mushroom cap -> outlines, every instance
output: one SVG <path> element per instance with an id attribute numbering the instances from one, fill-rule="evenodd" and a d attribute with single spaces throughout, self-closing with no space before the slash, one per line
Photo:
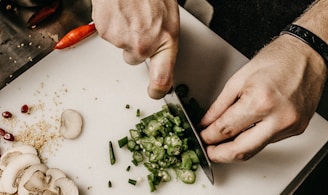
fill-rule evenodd
<path id="1" fill-rule="evenodd" d="M 32 146 L 27 144 L 22 144 L 24 145 L 19 145 L 11 148 L 6 151 L 1 157 L 0 162 L 0 169 L 5 169 L 5 168 L 13 158 L 22 154 L 28 153 L 29 154 L 33 154 L 37 155 L 37 153 L 36 149 Z"/>
<path id="2" fill-rule="evenodd" d="M 74 182 L 70 179 L 66 177 L 62 177 L 64 178 L 60 178 L 55 181 L 55 187 L 60 189 L 60 194 L 63 195 L 78 195 L 79 193 L 78 188 Z"/>
<path id="3" fill-rule="evenodd" d="M 21 155 L 13 157 L 9 164 L 6 167 L 3 171 L 0 179 L 0 183 L 2 187 L 2 191 L 6 193 L 10 193 L 12 194 L 16 192 L 17 191 L 17 187 L 15 184 L 16 179 L 17 175 L 21 170 L 25 169 L 30 166 L 35 164 L 39 164 L 40 160 L 38 156 L 34 154 L 21 154 Z"/>
<path id="4" fill-rule="evenodd" d="M 47 185 L 46 183 L 45 174 L 44 172 L 38 170 L 33 173 L 28 181 L 24 184 L 24 188 L 33 193 L 30 194 L 38 193 L 42 192 Z"/>
<path id="5" fill-rule="evenodd" d="M 29 167 L 25 170 L 20 180 L 18 187 L 18 194 L 21 195 L 29 195 L 29 191 L 24 187 L 25 184 L 31 177 L 36 171 L 40 171 L 45 173 L 47 170 L 47 166 L 45 164 L 41 163 L 37 164 L 36 164 Z"/>
<path id="6" fill-rule="evenodd" d="M 56 190 L 55 181 L 60 178 L 66 177 L 66 174 L 61 170 L 57 168 L 49 168 L 46 172 L 46 178 L 48 181 L 47 180 L 48 186 L 48 190 L 55 192 L 58 190 Z"/>
<path id="7" fill-rule="evenodd" d="M 82 130 L 83 121 L 82 117 L 79 112 L 76 111 L 72 109 L 65 109 L 61 115 L 61 125 L 59 130 L 62 136 L 67 139 L 72 139 L 76 138 L 81 134 Z"/>

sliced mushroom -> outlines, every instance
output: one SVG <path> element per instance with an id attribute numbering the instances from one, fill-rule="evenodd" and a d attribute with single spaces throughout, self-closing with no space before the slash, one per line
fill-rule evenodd
<path id="1" fill-rule="evenodd" d="M 64 110 L 61 116 L 61 121 L 60 132 L 63 137 L 69 139 L 74 139 L 78 137 L 81 133 L 82 132 L 82 128 L 83 122 L 82 117 L 79 112 L 76 111 L 72 109 L 66 109 L 68 110 Z"/>
<path id="2" fill-rule="evenodd" d="M 19 172 L 24 169 L 32 165 L 39 164 L 40 160 L 38 156 L 34 154 L 22 154 L 20 155 L 12 158 L 12 159 L 8 165 L 3 170 L 0 180 L 0 182 L 2 187 L 2 191 L 6 193 L 10 193 L 12 194 L 16 192 L 17 191 L 16 178 Z"/>
<path id="3" fill-rule="evenodd" d="M 0 163 L 0 169 L 2 169 L 2 170 L 8 165 L 11 160 L 12 159 L 22 154 L 33 154 L 37 155 L 37 151 L 36 150 L 33 146 L 25 144 L 17 146 L 16 146 L 9 149 L 2 155 Z"/>
<path id="4" fill-rule="evenodd" d="M 36 164 L 31 166 L 25 170 L 20 180 L 18 187 L 18 191 L 17 191 L 19 195 L 29 195 L 29 192 L 24 186 L 35 172 L 38 171 L 44 172 L 44 174 L 47 170 L 48 169 L 46 165 L 42 163 L 43 164 Z"/>
<path id="5" fill-rule="evenodd" d="M 57 191 L 55 187 L 56 187 L 55 185 L 55 181 L 60 178 L 66 177 L 66 174 L 61 170 L 57 168 L 49 168 L 46 172 L 46 181 L 48 185 L 48 190 L 53 191 L 51 192 L 55 192 Z"/>
<path id="6" fill-rule="evenodd" d="M 42 195 L 59 195 L 58 192 L 54 192 L 47 189 L 45 189 L 42 193 Z"/>
<path id="7" fill-rule="evenodd" d="M 30 192 L 35 193 L 41 193 L 47 185 L 46 182 L 45 177 L 45 173 L 41 171 L 35 171 L 29 179 L 24 185 L 24 188 Z"/>
<path id="8" fill-rule="evenodd" d="M 78 188 L 72 180 L 66 177 L 62 177 L 64 178 L 60 178 L 55 181 L 55 187 L 58 188 L 59 192 L 58 194 L 63 195 L 78 195 L 79 193 Z"/>

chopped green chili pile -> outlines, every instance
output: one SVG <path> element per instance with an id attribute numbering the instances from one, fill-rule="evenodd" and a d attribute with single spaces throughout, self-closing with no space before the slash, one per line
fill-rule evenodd
<path id="1" fill-rule="evenodd" d="M 167 182 L 171 180 L 171 176 L 169 173 L 169 169 L 173 169 L 180 180 L 187 184 L 192 184 L 196 181 L 196 176 L 195 172 L 199 165 L 199 160 L 197 155 L 188 145 L 189 141 L 187 135 L 186 137 L 185 132 L 191 130 L 188 122 L 179 112 L 178 108 L 171 105 L 164 105 L 161 111 L 141 119 L 140 123 L 136 124 L 136 128 L 129 131 L 130 135 L 119 140 L 120 147 L 126 146 L 132 153 L 132 160 L 133 164 L 137 165 L 142 163 L 148 169 L 149 173 L 147 177 L 151 192 L 156 191 L 156 186 L 163 182 Z"/>

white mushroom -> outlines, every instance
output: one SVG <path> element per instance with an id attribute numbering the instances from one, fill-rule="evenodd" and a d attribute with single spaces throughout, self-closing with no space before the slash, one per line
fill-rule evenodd
<path id="1" fill-rule="evenodd" d="M 24 185 L 24 188 L 30 192 L 35 193 L 40 193 L 44 190 L 45 186 L 47 186 L 45 178 L 45 173 L 41 171 L 35 171 L 29 179 Z"/>
<path id="2" fill-rule="evenodd" d="M 17 146 L 16 146 L 9 149 L 2 155 L 0 162 L 0 169 L 4 169 L 14 157 L 18 156 L 22 154 L 28 153 L 29 154 L 33 154 L 37 155 L 37 151 L 36 150 L 33 146 L 25 144 Z"/>
<path id="3" fill-rule="evenodd" d="M 68 139 L 72 139 L 76 138 L 81 134 L 83 121 L 82 118 L 82 116 L 76 111 L 72 109 L 67 109 L 66 111 L 65 109 L 61 115 L 61 121 L 60 132 L 63 137 Z"/>
<path id="4" fill-rule="evenodd" d="M 42 163 L 43 164 L 36 164 L 31 166 L 25 170 L 20 180 L 18 187 L 18 194 L 21 195 L 29 195 L 29 192 L 24 186 L 31 177 L 36 171 L 40 171 L 45 173 L 47 170 L 48 169 L 46 165 Z"/>
<path id="5" fill-rule="evenodd" d="M 0 163 L 1 167 L 0 172 L 0 194 L 12 194 L 17 193 L 20 195 L 29 195 L 33 194 L 52 195 L 74 195 L 79 193 L 76 185 L 71 179 L 67 178 L 64 172 L 57 168 L 49 168 L 41 162 L 36 150 L 30 145 L 21 145 L 12 148 L 6 151 L 0 159 Z"/>
<path id="6" fill-rule="evenodd" d="M 55 181 L 55 186 L 59 191 L 59 193 L 57 194 L 64 195 L 78 195 L 79 193 L 78 188 L 72 180 L 66 177 L 62 177 L 64 178 L 60 178 Z"/>
<path id="7" fill-rule="evenodd" d="M 48 190 L 53 191 L 51 192 L 55 192 L 57 191 L 55 187 L 56 187 L 55 185 L 55 181 L 60 178 L 66 177 L 66 174 L 64 172 L 57 168 L 49 168 L 46 172 L 46 181 L 48 185 Z"/>
<path id="8" fill-rule="evenodd" d="M 17 187 L 16 180 L 18 174 L 21 170 L 25 169 L 30 166 L 35 164 L 39 164 L 40 160 L 38 156 L 34 154 L 21 154 L 21 155 L 13 157 L 9 164 L 3 170 L 0 180 L 1 185 L 2 187 L 2 191 L 6 193 L 10 193 L 12 194 L 16 192 L 17 191 Z"/>

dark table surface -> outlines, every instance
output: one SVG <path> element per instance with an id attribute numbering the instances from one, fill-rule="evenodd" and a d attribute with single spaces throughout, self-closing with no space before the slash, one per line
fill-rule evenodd
<path id="1" fill-rule="evenodd" d="M 213 19 L 210 25 L 210 28 L 237 49 L 250 59 L 260 49 L 269 42 L 276 36 L 278 36 L 281 30 L 303 13 L 306 8 L 314 1 L 312 0 L 291 0 L 287 1 L 283 0 L 235 0 L 231 1 L 217 0 L 207 0 L 214 6 L 214 14 Z M 317 111 L 321 115 L 328 120 L 328 81 L 327 83 Z"/>

